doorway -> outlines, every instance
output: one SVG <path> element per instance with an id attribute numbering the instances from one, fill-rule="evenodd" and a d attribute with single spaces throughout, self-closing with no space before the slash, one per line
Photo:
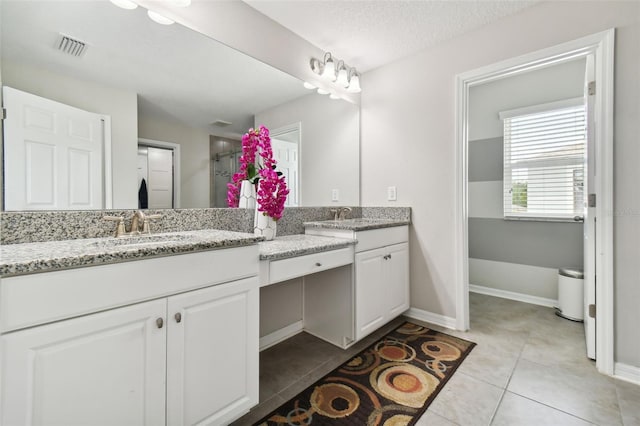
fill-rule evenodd
<path id="1" fill-rule="evenodd" d="M 613 48 L 614 30 L 604 32 L 465 73 L 457 76 L 457 189 L 458 193 L 457 214 L 457 241 L 458 257 L 456 291 L 457 329 L 469 329 L 469 206 L 469 171 L 470 134 L 469 121 L 470 91 L 474 87 L 513 76 L 588 57 L 593 57 L 593 78 L 589 80 L 598 88 L 592 97 L 594 117 L 599 127 L 591 127 L 594 151 L 598 153 L 590 167 L 598 171 L 588 191 L 597 197 L 599 203 L 585 212 L 593 219 L 598 218 L 598 228 L 589 230 L 593 235 L 586 235 L 593 247 L 592 257 L 585 256 L 585 280 L 593 283 L 593 303 L 598 300 L 598 315 L 595 320 L 595 330 L 597 356 L 596 363 L 598 370 L 606 374 L 613 374 L 613 285 L 612 220 L 606 211 L 612 211 L 613 199 L 612 175 L 613 81 Z M 595 271 L 598 271 L 598 287 L 595 286 Z M 585 293 L 589 294 L 589 285 Z"/>
<path id="2" fill-rule="evenodd" d="M 137 177 L 138 208 L 145 209 L 168 209 L 180 207 L 180 145 L 175 143 L 146 139 L 139 139 L 138 144 Z"/>

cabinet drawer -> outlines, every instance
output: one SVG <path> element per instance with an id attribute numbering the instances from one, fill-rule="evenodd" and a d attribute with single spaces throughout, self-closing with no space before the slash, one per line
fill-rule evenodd
<path id="1" fill-rule="evenodd" d="M 349 247 L 341 249 L 305 255 L 281 260 L 271 261 L 269 267 L 269 284 L 278 282 L 334 268 L 353 263 L 353 247 Z"/>
<path id="2" fill-rule="evenodd" d="M 408 242 L 408 226 L 398 226 L 393 227 L 362 231 L 356 233 L 356 238 L 358 242 L 356 245 L 356 252 L 360 252 L 386 246 L 406 242 Z"/>
<path id="3" fill-rule="evenodd" d="M 5 278 L 0 281 L 0 333 L 126 305 L 208 286 L 257 275 L 258 271 L 258 245 L 224 249 L 98 266 Z"/>

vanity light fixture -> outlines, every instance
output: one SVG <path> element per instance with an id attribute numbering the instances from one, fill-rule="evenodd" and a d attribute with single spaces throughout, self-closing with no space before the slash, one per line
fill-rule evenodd
<path id="1" fill-rule="evenodd" d="M 128 0 L 110 0 L 113 4 L 119 7 L 124 9 L 131 10 L 135 9 L 139 6 L 138 5 L 132 1 Z"/>
<path id="2" fill-rule="evenodd" d="M 347 88 L 347 92 L 352 93 L 360 93 L 361 89 L 359 81 L 359 75 L 354 67 L 349 72 L 350 76 L 349 80 L 349 84 Z"/>
<path id="3" fill-rule="evenodd" d="M 336 85 L 342 88 L 346 88 L 348 93 L 360 93 L 361 89 L 359 79 L 359 74 L 354 67 L 349 67 L 344 61 L 333 58 L 330 52 L 326 52 L 322 61 L 316 58 L 311 58 L 310 63 L 311 70 L 316 74 L 326 79 L 336 83 Z M 329 94 L 330 90 L 318 89 L 318 94 Z M 311 83 L 304 82 L 304 87 L 310 89 L 315 88 Z"/>
<path id="4" fill-rule="evenodd" d="M 317 87 L 312 84 L 307 82 L 304 82 L 303 84 L 304 88 L 311 90 L 316 88 Z"/>
<path id="5" fill-rule="evenodd" d="M 170 25 L 175 23 L 176 22 L 158 13 L 148 9 L 147 13 L 150 19 L 151 19 L 155 22 L 162 25 Z"/>
<path id="6" fill-rule="evenodd" d="M 336 81 L 336 67 L 330 52 L 326 52 L 324 58 L 324 68 L 322 72 L 322 77 L 331 81 Z"/>
<path id="7" fill-rule="evenodd" d="M 343 60 L 338 61 L 336 84 L 337 84 L 342 87 L 348 87 L 349 85 L 348 71 L 345 65 Z"/>
<path id="8" fill-rule="evenodd" d="M 329 96 L 329 98 L 333 100 L 337 100 L 341 99 L 341 97 L 335 93 L 331 93 Z"/>

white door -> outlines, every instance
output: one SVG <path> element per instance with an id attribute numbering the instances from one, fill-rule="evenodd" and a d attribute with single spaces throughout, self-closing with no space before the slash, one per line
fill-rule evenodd
<path id="1" fill-rule="evenodd" d="M 6 390 L 2 396 L 0 425 L 109 425 L 165 425 L 166 327 L 158 328 L 157 319 L 166 317 L 166 300 L 158 300 L 14 332 L 2 335 L 2 389 Z"/>
<path id="2" fill-rule="evenodd" d="M 148 208 L 154 209 L 173 208 L 173 150 L 148 147 L 148 180 L 147 184 L 148 194 Z"/>
<path id="3" fill-rule="evenodd" d="M 227 424 L 258 403 L 259 323 L 259 285 L 255 277 L 174 296 L 168 299 L 167 388 L 167 424 L 175 426 L 201 423 L 215 425 Z"/>
<path id="4" fill-rule="evenodd" d="M 275 139 L 271 140 L 274 158 L 277 163 L 277 170 L 284 174 L 289 192 L 289 194 L 285 203 L 285 207 L 293 207 L 299 205 L 299 192 L 298 188 L 299 184 L 298 174 L 299 172 L 298 147 L 298 143 Z"/>
<path id="5" fill-rule="evenodd" d="M 54 210 L 104 209 L 103 157 L 104 141 L 104 122 L 102 116 L 5 86 L 3 90 L 4 106 L 8 110 L 4 126 L 5 210 Z"/>
<path id="6" fill-rule="evenodd" d="M 355 255 L 355 277 L 356 289 L 355 293 L 356 303 L 356 340 L 359 340 L 384 324 L 386 300 L 387 295 L 384 288 L 386 265 L 383 264 L 387 260 L 382 258 L 386 253 L 386 248 L 381 248 L 358 253 Z"/>
<path id="7" fill-rule="evenodd" d="M 587 352 L 587 356 L 592 359 L 596 359 L 596 323 L 595 318 L 589 315 L 589 305 L 596 305 L 596 257 L 595 242 L 596 228 L 595 205 L 590 206 L 589 199 L 589 194 L 596 194 L 595 181 L 595 158 L 596 154 L 595 147 L 594 111 L 595 95 L 590 93 L 589 88 L 590 82 L 595 81 L 595 70 L 594 55 L 589 55 L 586 62 L 585 89 L 584 97 L 586 102 L 587 144 L 586 148 L 585 181 L 586 187 L 584 191 L 585 197 L 585 208 L 583 232 L 584 268 L 584 323 Z"/>

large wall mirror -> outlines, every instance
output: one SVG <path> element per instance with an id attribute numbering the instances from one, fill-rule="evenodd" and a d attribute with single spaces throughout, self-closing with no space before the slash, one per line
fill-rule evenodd
<path id="1" fill-rule="evenodd" d="M 282 144 L 297 144 L 297 195 L 290 205 L 311 206 L 359 204 L 359 107 L 343 100 L 333 100 L 304 89 L 301 81 L 179 24 L 159 25 L 148 18 L 145 9 L 123 10 L 106 1 L 38 1 L 4 0 L 0 2 L 1 50 L 0 77 L 7 117 L 3 124 L 3 196 L 5 210 L 136 208 L 143 204 L 142 178 L 149 208 L 187 208 L 226 207 L 223 191 L 237 161 L 241 135 L 251 127 L 262 124 L 275 131 Z"/>

